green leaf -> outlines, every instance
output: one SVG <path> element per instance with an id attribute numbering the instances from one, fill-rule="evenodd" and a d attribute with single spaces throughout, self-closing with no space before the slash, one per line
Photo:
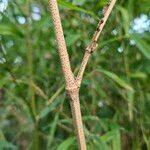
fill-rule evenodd
<path id="1" fill-rule="evenodd" d="M 71 137 L 67 139 L 61 143 L 57 150 L 69 150 L 71 145 L 74 143 L 75 139 L 75 137 Z"/>
<path id="2" fill-rule="evenodd" d="M 92 137 L 94 145 L 95 146 L 99 149 L 97 150 L 109 150 L 109 147 L 108 147 L 106 142 L 102 141 L 101 138 L 97 137 L 98 136 L 94 136 Z"/>
<path id="3" fill-rule="evenodd" d="M 111 131 L 109 131 L 105 134 L 100 137 L 101 140 L 106 143 L 108 142 L 112 142 L 113 150 L 121 150 L 121 141 L 120 128 L 116 125 L 112 124 L 111 127 Z"/>
<path id="4" fill-rule="evenodd" d="M 133 91 L 133 88 L 124 80 L 119 77 L 115 74 L 111 72 L 101 69 L 97 70 L 99 71 L 111 79 L 122 87 L 128 90 Z"/>
<path id="5" fill-rule="evenodd" d="M 134 103 L 134 92 L 133 91 L 129 91 L 127 94 L 128 105 L 128 109 L 130 121 L 134 120 L 133 119 Z"/>
<path id="6" fill-rule="evenodd" d="M 113 140 L 115 134 L 115 130 L 110 130 L 112 131 L 109 131 L 105 134 L 101 136 L 101 140 L 104 142 L 108 142 L 112 140 Z"/>
<path id="7" fill-rule="evenodd" d="M 107 143 L 104 142 L 99 138 L 95 136 L 93 137 L 94 145 L 97 146 L 98 149 L 101 150 L 109 150 L 109 146 L 108 148 Z"/>
<path id="8" fill-rule="evenodd" d="M 51 146 L 56 129 L 57 125 L 57 124 L 59 117 L 59 112 L 56 113 L 58 114 L 56 114 L 53 122 L 52 123 L 52 124 L 49 136 L 48 137 L 47 149 L 49 149 Z"/>
<path id="9" fill-rule="evenodd" d="M 73 0 L 73 4 L 78 5 L 83 5 L 84 4 L 86 0 Z"/>
<path id="10" fill-rule="evenodd" d="M 17 147 L 12 144 L 9 142 L 5 140 L 0 140 L 0 150 L 6 149 L 17 150 Z"/>
<path id="11" fill-rule="evenodd" d="M 8 24 L 0 24 L 0 34 L 3 35 L 9 35 L 22 37 L 22 33 L 18 30 L 12 26 Z"/>
<path id="12" fill-rule="evenodd" d="M 5 137 L 3 133 L 2 129 L 0 129 L 0 140 L 5 140 Z"/>
<path id="13" fill-rule="evenodd" d="M 93 12 L 85 10 L 85 9 L 79 7 L 68 2 L 66 2 L 63 0 L 58 0 L 59 5 L 69 9 L 77 11 L 82 12 L 94 17 L 95 19 L 99 19 L 98 18 Z"/>
<path id="14" fill-rule="evenodd" d="M 131 74 L 130 73 L 131 78 L 146 79 L 147 78 L 147 74 L 146 74 L 142 72 L 136 72 Z"/>
<path id="15" fill-rule="evenodd" d="M 45 117 L 51 112 L 55 109 L 56 109 L 57 105 L 61 102 L 59 97 L 58 99 L 57 99 L 52 103 L 50 104 L 52 105 L 49 105 L 42 109 L 40 113 L 38 113 L 40 114 L 35 117 L 38 119 L 43 119 Z M 61 98 L 61 100 L 62 100 L 62 99 Z"/>
<path id="16" fill-rule="evenodd" d="M 122 24 L 124 28 L 126 35 L 128 35 L 129 31 L 130 23 L 130 19 L 128 11 L 124 8 L 120 6 L 118 6 L 118 8 L 121 13 L 123 21 Z"/>
<path id="17" fill-rule="evenodd" d="M 51 97 L 48 101 L 47 104 L 48 105 L 50 105 L 59 95 L 63 90 L 65 86 L 66 85 L 62 85 Z"/>
<path id="18" fill-rule="evenodd" d="M 113 150 L 121 150 L 121 138 L 120 129 L 117 127 L 112 127 L 116 129 L 114 129 L 115 132 L 113 140 L 112 139 Z"/>
<path id="19" fill-rule="evenodd" d="M 34 83 L 32 83 L 31 86 L 33 86 L 34 89 L 36 94 L 40 96 L 46 100 L 48 99 L 47 96 L 41 88 Z M 19 84 L 25 84 L 29 85 L 28 81 L 16 79 L 16 82 Z"/>
<path id="20" fill-rule="evenodd" d="M 0 88 L 4 88 L 3 87 L 8 81 L 8 79 L 4 77 L 5 78 L 0 79 Z"/>
<path id="21" fill-rule="evenodd" d="M 140 51 L 146 58 L 150 59 L 150 46 L 145 40 L 141 38 L 140 34 L 138 34 L 134 33 L 136 34 L 132 34 L 131 33 L 130 38 L 135 41 L 137 47 Z"/>
<path id="22" fill-rule="evenodd" d="M 0 34 L 2 35 L 6 35 L 17 36 L 22 38 L 24 35 L 24 31 L 19 27 L 21 26 L 19 26 L 14 23 L 7 17 L 3 14 L 1 14 L 3 17 L 1 21 L 0 22 Z"/>

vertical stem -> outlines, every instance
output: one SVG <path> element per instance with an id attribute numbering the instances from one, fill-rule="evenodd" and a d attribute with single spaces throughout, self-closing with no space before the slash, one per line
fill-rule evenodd
<path id="1" fill-rule="evenodd" d="M 33 85 L 34 83 L 33 67 L 33 62 L 32 49 L 32 45 L 31 40 L 33 40 L 29 37 L 31 36 L 30 33 L 30 28 L 29 24 L 27 24 L 26 30 L 27 34 L 26 32 L 26 38 L 27 54 L 28 67 L 29 81 L 28 79 L 29 85 L 29 89 L 30 95 L 29 95 L 31 98 L 31 108 L 34 118 L 36 118 L 36 110 L 35 95 L 35 90 Z M 38 150 L 39 148 L 39 138 L 38 127 L 38 123 L 35 119 L 34 126 L 34 137 L 33 146 L 34 150 Z"/>
<path id="2" fill-rule="evenodd" d="M 33 86 L 33 65 L 32 50 L 31 43 L 29 38 L 27 34 L 27 40 L 26 38 L 27 42 L 27 51 L 28 49 L 27 54 L 28 67 L 29 79 L 29 89 L 31 96 L 30 94 L 31 98 L 31 107 L 34 115 L 36 115 L 36 111 L 35 96 L 35 90 Z M 28 28 L 27 31 L 28 33 Z"/>
<path id="3" fill-rule="evenodd" d="M 60 57 L 61 63 L 62 68 L 65 79 L 66 87 L 69 88 L 74 88 L 76 86 L 73 73 L 72 73 L 71 69 L 70 62 L 68 54 L 66 45 L 63 32 L 61 21 L 58 8 L 57 3 L 57 1 L 55 0 L 49 0 L 49 4 L 50 8 L 53 21 L 53 22 L 56 38 L 58 48 L 58 52 Z"/>
<path id="4" fill-rule="evenodd" d="M 67 91 L 69 96 L 70 96 L 72 114 L 73 118 L 74 124 L 76 131 L 78 143 L 78 146 L 80 150 L 86 150 L 86 144 L 83 129 L 81 113 L 79 101 L 79 90 L 73 74 L 71 69 L 70 62 L 68 54 L 64 37 L 61 21 L 57 4 L 57 1 L 55 0 L 49 0 L 49 4 L 53 21 L 54 28 L 55 32 L 58 49 L 58 51 L 60 59 L 63 72 L 65 78 L 66 88 Z"/>
<path id="5" fill-rule="evenodd" d="M 29 80 L 29 90 L 31 94 L 30 97 L 31 95 L 31 107 L 34 115 L 36 115 L 36 111 L 35 96 L 35 90 L 33 86 L 34 81 L 32 80 L 34 80 L 33 77 L 34 79 L 33 75 L 34 77 L 33 72 L 33 63 L 32 48 L 32 44 L 31 33 L 30 35 L 31 31 L 30 22 L 29 23 L 30 12 L 29 8 L 30 6 L 30 2 L 31 1 L 27 0 L 26 5 L 26 10 L 25 10 L 27 22 L 26 25 L 26 39 L 27 55 L 27 60 Z"/>
<path id="6" fill-rule="evenodd" d="M 123 53 L 123 59 L 124 63 L 125 71 L 128 81 L 129 83 L 130 81 L 130 73 L 128 61 L 127 53 L 127 49 L 124 44 L 123 42 L 122 46 L 124 50 Z"/>
<path id="7" fill-rule="evenodd" d="M 64 76 L 65 77 L 66 89 L 71 100 L 71 106 L 74 124 L 76 131 L 78 141 L 78 145 L 80 150 L 86 150 L 86 144 L 83 129 L 81 113 L 79 99 L 79 89 L 82 78 L 88 61 L 90 56 L 93 51 L 97 46 L 97 41 L 104 26 L 116 2 L 116 0 L 113 0 L 107 5 L 106 10 L 104 13 L 104 17 L 103 18 L 99 23 L 96 31 L 91 42 L 87 48 L 82 62 L 81 67 L 77 76 L 77 79 L 75 80 L 74 76 L 71 69 L 69 58 L 67 50 L 63 32 L 61 21 L 57 4 L 57 0 L 49 0 L 49 5 L 51 12 L 53 22 L 56 38 L 57 43 L 58 47 L 58 51 Z"/>
<path id="8" fill-rule="evenodd" d="M 70 92 L 70 96 L 71 100 L 70 103 L 72 112 L 73 120 L 75 127 L 76 134 L 77 136 L 78 146 L 80 150 L 86 150 L 86 145 L 84 133 L 83 128 L 81 113 L 79 99 L 79 91 L 77 90 Z"/>
<path id="9" fill-rule="evenodd" d="M 30 15 L 30 0 L 27 0 L 26 3 L 25 7 L 26 23 L 26 40 L 27 56 L 27 63 L 29 79 L 28 81 L 29 83 L 29 91 L 30 95 L 29 95 L 31 98 L 31 108 L 34 118 L 36 118 L 36 111 L 35 94 L 35 89 L 33 85 L 34 83 L 33 65 L 33 56 L 32 51 L 33 53 L 32 44 L 31 32 Z M 38 121 L 35 120 L 34 125 L 33 143 L 32 148 L 35 150 L 39 150 L 39 138 L 38 125 Z"/>
<path id="10" fill-rule="evenodd" d="M 39 125 L 37 120 L 34 125 L 34 133 L 33 138 L 34 136 L 33 141 L 32 149 L 33 148 L 35 150 L 40 150 L 40 145 L 39 132 Z"/>
<path id="11" fill-rule="evenodd" d="M 129 63 L 127 55 L 128 51 L 127 52 L 128 48 L 129 47 L 125 47 L 125 43 L 123 41 L 122 46 L 124 50 L 123 53 L 123 58 L 125 71 L 127 79 L 129 83 L 130 85 L 131 83 L 130 76 L 130 72 Z M 133 116 L 134 102 L 134 92 L 132 91 L 128 91 L 127 95 L 128 105 L 128 112 L 130 120 L 131 122 L 133 120 Z"/>

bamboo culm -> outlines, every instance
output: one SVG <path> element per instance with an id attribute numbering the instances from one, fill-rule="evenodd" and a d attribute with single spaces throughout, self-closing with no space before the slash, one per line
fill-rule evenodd
<path id="1" fill-rule="evenodd" d="M 116 0 L 109 1 L 111 2 L 107 4 L 107 5 L 103 10 L 103 17 L 99 22 L 95 32 L 92 39 L 90 43 L 86 49 L 77 77 L 75 79 L 73 72 L 72 72 L 69 58 L 63 32 L 61 21 L 59 13 L 58 5 L 57 4 L 57 0 L 49 0 L 49 5 L 51 13 L 53 24 L 55 32 L 56 39 L 58 48 L 58 52 L 60 59 L 63 72 L 65 80 L 66 90 L 70 98 L 70 103 L 72 112 L 73 120 L 77 138 L 78 144 L 78 148 L 81 150 L 86 150 L 86 142 L 83 127 L 81 111 L 80 107 L 79 94 L 79 90 L 83 76 L 86 67 L 91 54 L 92 54 L 97 47 L 98 44 L 97 43 L 98 39 L 109 16 L 116 2 Z"/>

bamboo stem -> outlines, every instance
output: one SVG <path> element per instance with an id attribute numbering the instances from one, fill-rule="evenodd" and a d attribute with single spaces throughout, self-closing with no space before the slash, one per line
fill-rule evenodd
<path id="1" fill-rule="evenodd" d="M 31 108 L 33 116 L 32 116 L 34 120 L 34 126 L 33 137 L 33 141 L 32 148 L 35 150 L 39 150 L 40 141 L 39 140 L 38 122 L 36 119 L 36 109 L 35 92 L 34 82 L 33 65 L 33 56 L 32 52 L 33 54 L 32 44 L 31 31 L 32 29 L 30 25 L 30 8 L 29 10 L 31 3 L 31 2 L 32 1 L 28 0 L 26 1 L 25 14 L 27 20 L 26 25 L 26 40 L 27 56 L 28 69 L 29 79 L 28 81 L 29 85 L 29 90 L 31 98 Z"/>
<path id="2" fill-rule="evenodd" d="M 32 42 L 31 35 L 31 28 L 29 22 L 30 11 L 29 8 L 30 4 L 30 0 L 27 0 L 26 2 L 26 6 L 25 13 L 27 21 L 26 26 L 26 40 L 27 56 L 27 64 L 28 62 L 27 66 L 28 64 L 27 68 L 28 66 L 29 83 L 29 88 L 31 99 L 31 106 L 34 116 L 36 116 L 36 110 L 35 95 L 35 90 L 33 86 L 32 86 L 34 82 L 33 67 L 33 59 L 32 52 L 33 52 L 32 48 L 32 44 L 31 40 Z"/>
<path id="3" fill-rule="evenodd" d="M 68 94 L 70 98 L 71 109 L 72 111 L 73 120 L 76 131 L 77 136 L 78 146 L 80 150 L 86 150 L 86 145 L 84 133 L 83 129 L 81 113 L 79 99 L 79 90 L 73 75 L 71 68 L 68 54 L 64 37 L 61 21 L 57 4 L 57 1 L 55 0 L 49 0 L 49 4 L 53 21 L 53 23 L 55 31 L 56 39 L 58 48 L 58 52 L 59 54 L 63 72 L 65 78 L 66 88 Z"/>
<path id="4" fill-rule="evenodd" d="M 80 150 L 86 150 L 86 143 L 83 128 L 81 112 L 79 100 L 79 90 L 82 78 L 91 53 L 95 50 L 97 46 L 97 42 L 101 32 L 115 4 L 116 0 L 112 0 L 103 10 L 104 16 L 102 20 L 98 23 L 98 26 L 96 31 L 94 34 L 90 44 L 89 45 L 86 49 L 84 57 L 76 79 L 75 80 L 74 75 L 71 69 L 70 62 L 67 50 L 63 32 L 61 21 L 57 4 L 57 0 L 49 0 L 49 5 L 52 17 L 55 33 L 58 49 L 58 51 L 64 76 L 65 78 L 66 89 L 68 94 L 70 98 L 70 101 L 73 119 L 74 124 L 77 136 L 78 146 Z"/>
<path id="5" fill-rule="evenodd" d="M 68 54 L 65 41 L 62 27 L 61 22 L 61 21 L 58 8 L 57 3 L 57 1 L 55 0 L 49 0 L 49 4 L 50 8 L 53 21 L 53 23 L 55 31 L 56 39 L 58 48 L 58 52 L 60 57 L 62 68 L 64 75 L 67 88 L 74 88 L 76 86 L 73 73 L 72 74 L 70 63 Z"/>
<path id="6" fill-rule="evenodd" d="M 110 4 L 109 2 L 105 8 L 104 6 L 103 13 L 103 17 L 99 22 L 95 32 L 92 39 L 90 43 L 86 49 L 85 52 L 80 68 L 77 76 L 76 81 L 79 87 L 80 87 L 81 82 L 83 77 L 84 72 L 91 54 L 94 52 L 98 45 L 97 42 L 102 31 L 107 21 L 110 14 L 111 13 L 114 6 L 116 2 L 116 0 L 112 0 L 111 2 L 110 0 Z"/>
<path id="7" fill-rule="evenodd" d="M 80 150 L 86 150 L 86 143 L 84 133 L 82 121 L 81 111 L 80 107 L 79 98 L 79 92 L 80 91 L 76 90 L 72 92 L 70 96 L 71 97 L 71 101 L 70 101 L 72 113 L 74 119 L 73 120 L 75 126 L 75 130 L 77 135 L 78 146 Z"/>

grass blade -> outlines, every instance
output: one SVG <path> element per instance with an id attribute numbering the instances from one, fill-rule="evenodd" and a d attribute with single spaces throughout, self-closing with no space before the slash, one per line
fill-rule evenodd
<path id="1" fill-rule="evenodd" d="M 140 51 L 146 58 L 150 59 L 150 46 L 146 41 L 141 38 L 140 34 L 132 34 L 130 35 L 131 39 L 135 41 L 137 47 Z"/>
<path id="2" fill-rule="evenodd" d="M 126 81 L 122 79 L 114 73 L 101 69 L 97 70 L 102 73 L 111 79 L 122 87 L 128 90 L 133 91 L 133 89 Z"/>
<path id="3" fill-rule="evenodd" d="M 60 145 L 57 150 L 69 150 L 71 145 L 74 143 L 75 139 L 75 137 L 71 137 L 63 141 Z"/>
<path id="4" fill-rule="evenodd" d="M 47 149 L 49 149 L 50 148 L 53 141 L 54 136 L 56 129 L 59 117 L 59 111 L 55 116 L 54 120 L 51 127 L 50 133 L 48 137 Z"/>
<path id="5" fill-rule="evenodd" d="M 91 12 L 79 7 L 68 2 L 66 2 L 63 0 L 58 0 L 58 4 L 61 6 L 62 6 L 71 10 L 75 10 L 76 11 L 85 13 L 95 18 L 96 19 L 100 19 L 92 12 Z"/>

